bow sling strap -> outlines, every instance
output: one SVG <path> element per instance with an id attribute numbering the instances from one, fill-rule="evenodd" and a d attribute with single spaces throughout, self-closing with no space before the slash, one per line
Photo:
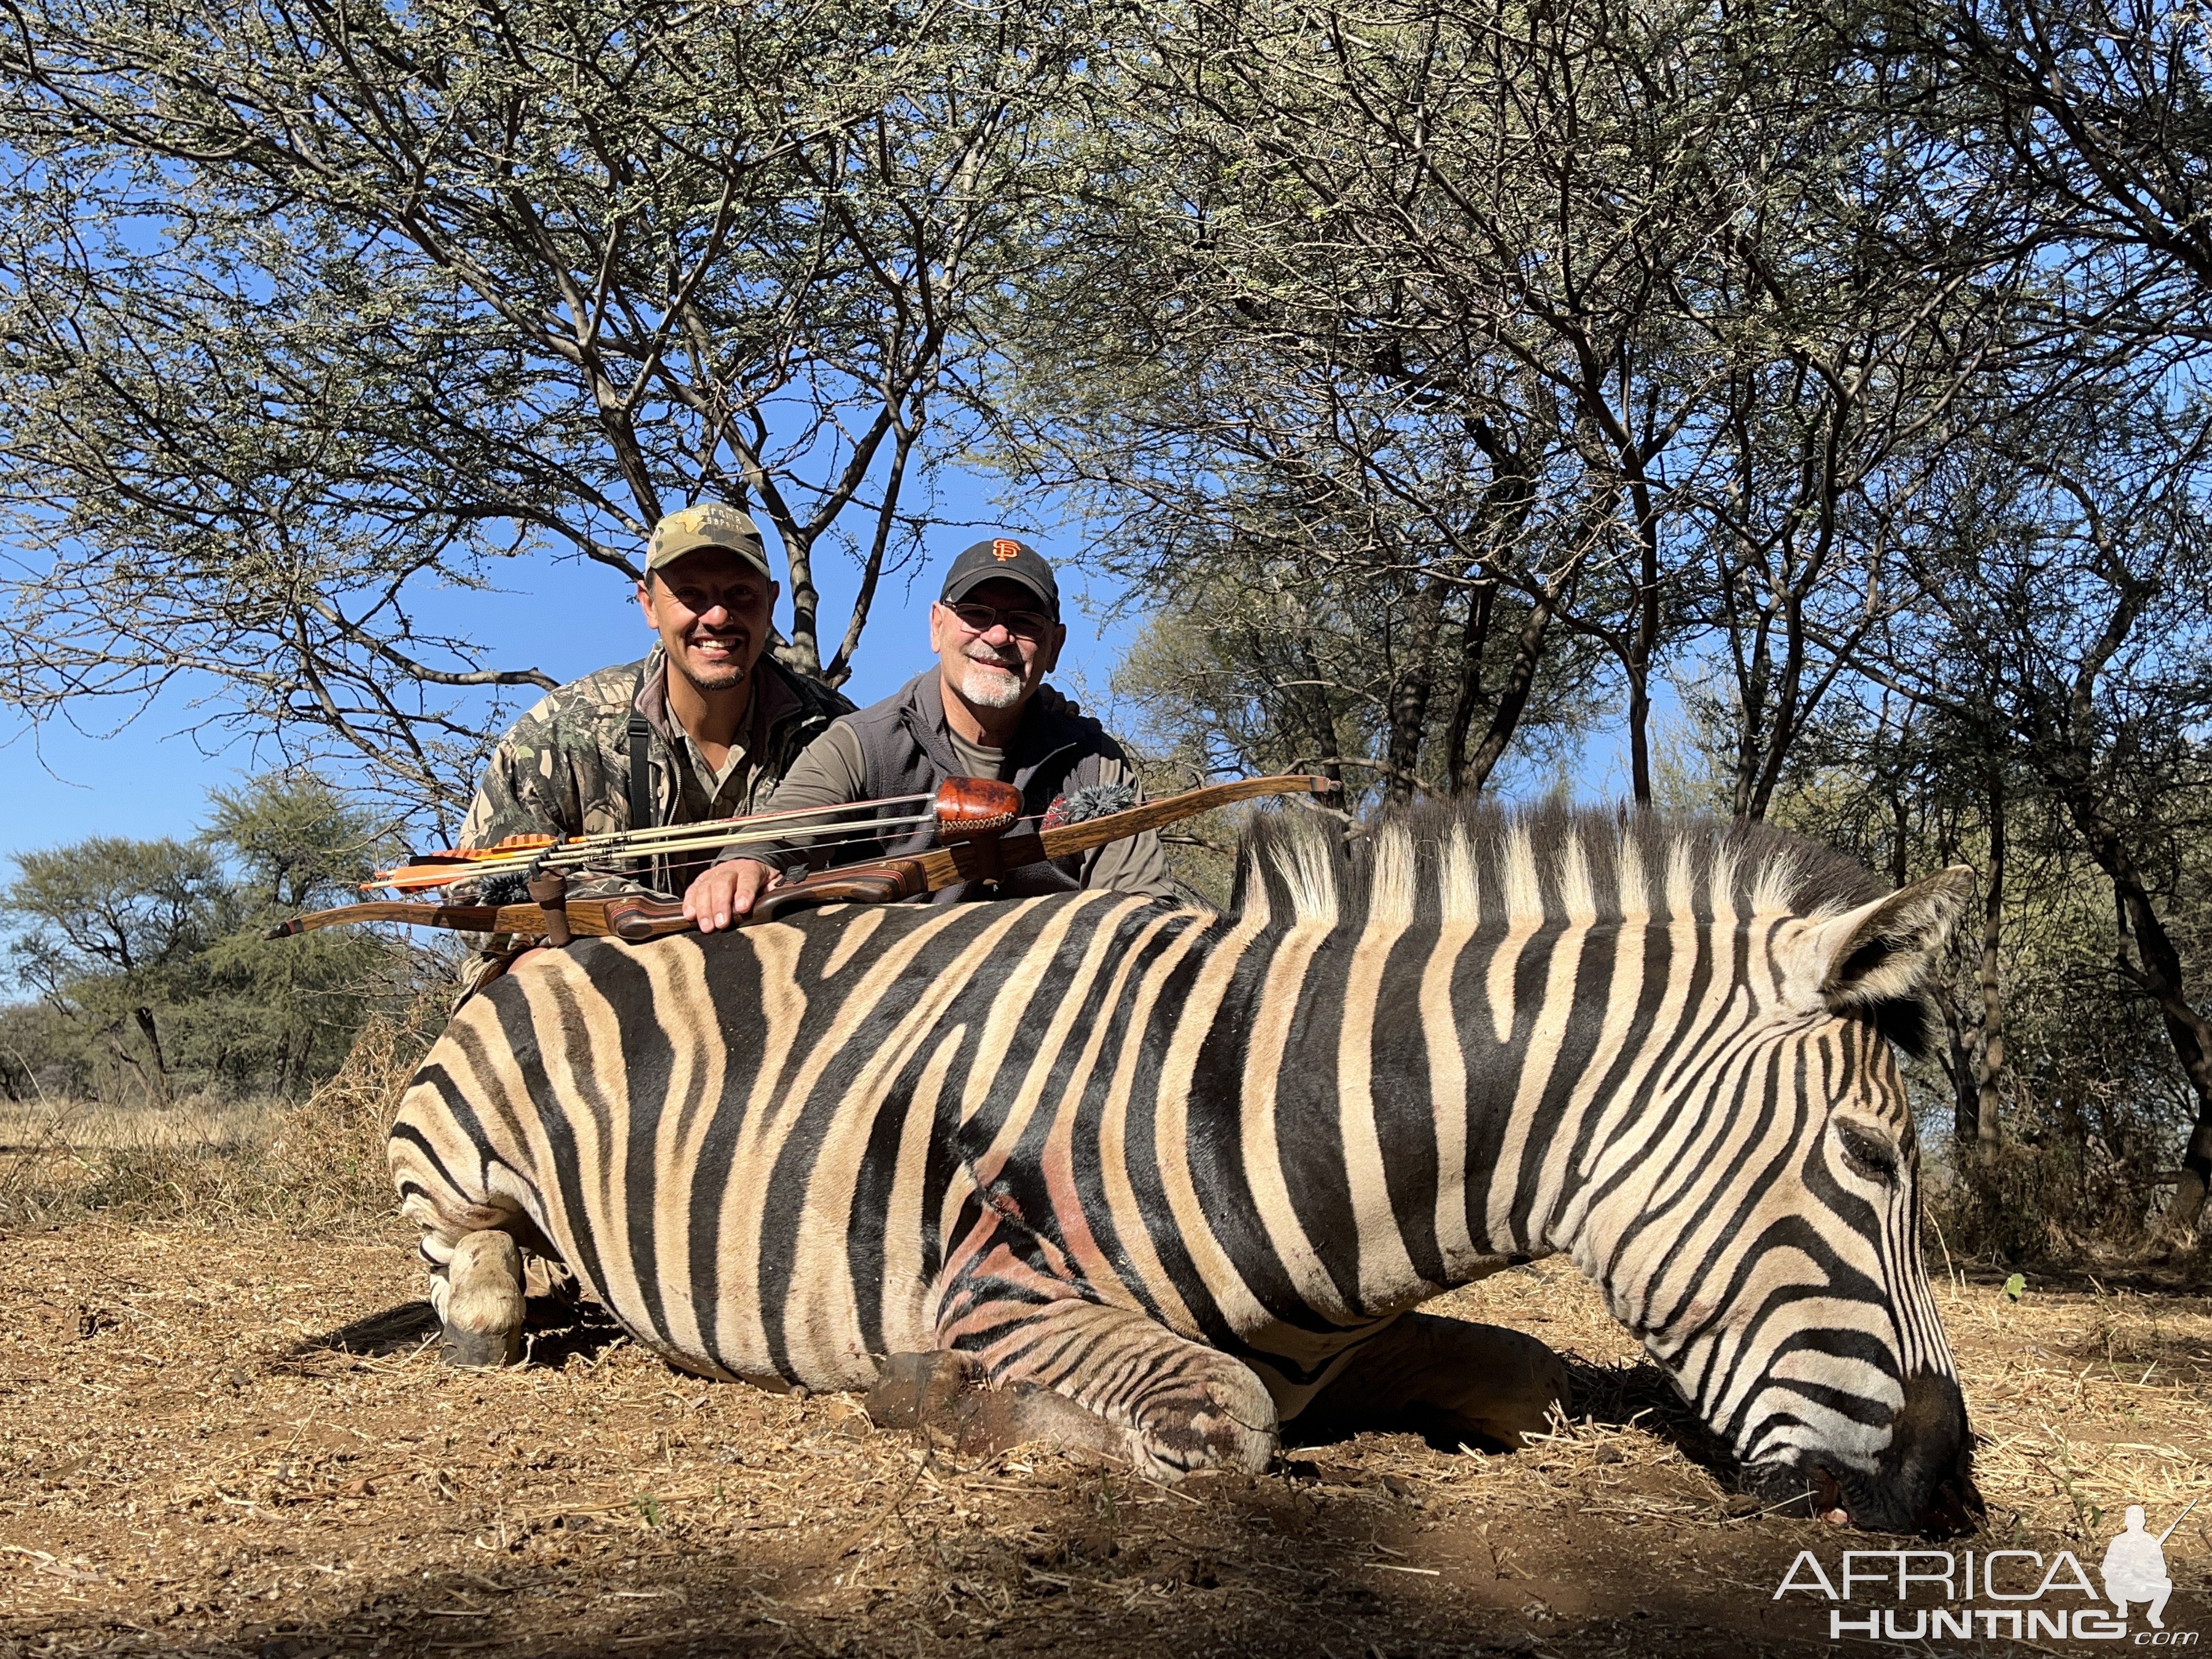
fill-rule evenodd
<path id="1" fill-rule="evenodd" d="M 645 675 L 641 667 L 633 690 L 627 725 L 627 743 L 629 766 L 629 827 L 632 832 L 653 829 L 656 817 L 651 773 L 651 725 L 637 707 L 637 698 L 643 691 Z M 632 860 L 633 870 L 642 866 L 659 874 L 659 861 L 646 854 Z"/>

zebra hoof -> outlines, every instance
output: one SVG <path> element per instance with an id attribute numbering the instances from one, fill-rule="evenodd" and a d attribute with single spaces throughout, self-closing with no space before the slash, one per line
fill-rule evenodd
<path id="1" fill-rule="evenodd" d="M 440 1356 L 446 1364 L 463 1368 L 493 1368 L 514 1364 L 521 1359 L 523 1346 L 522 1333 L 519 1328 L 510 1331 L 471 1332 L 449 1328 L 444 1332 Z"/>
<path id="2" fill-rule="evenodd" d="M 465 1234 L 455 1244 L 447 1269 L 447 1293 L 445 1300 L 443 1356 L 448 1364 L 471 1368 L 513 1364 L 521 1358 L 525 1312 L 523 1263 L 518 1245 L 505 1231 L 489 1230 Z"/>

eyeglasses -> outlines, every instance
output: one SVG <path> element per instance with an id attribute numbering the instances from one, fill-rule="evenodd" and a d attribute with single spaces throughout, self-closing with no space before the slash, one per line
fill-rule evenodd
<path id="1" fill-rule="evenodd" d="M 1048 637 L 1054 623 L 1048 616 L 1029 610 L 1006 611 L 983 603 L 950 603 L 939 601 L 969 634 L 981 635 L 1002 623 L 1012 637 L 1039 642 Z"/>

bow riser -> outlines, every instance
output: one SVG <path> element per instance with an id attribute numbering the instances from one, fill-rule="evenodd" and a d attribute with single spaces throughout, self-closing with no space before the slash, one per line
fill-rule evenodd
<path id="1" fill-rule="evenodd" d="M 957 814 L 945 827 L 951 845 L 912 856 L 823 871 L 768 890 L 739 925 L 763 925 L 809 908 L 842 903 L 893 902 L 935 891 L 959 881 L 993 879 L 1008 870 L 1080 853 L 1172 823 L 1204 811 L 1265 796 L 1333 793 L 1339 786 L 1323 777 L 1296 776 L 1243 780 L 1196 789 L 1091 819 L 1006 837 L 988 826 L 998 815 L 971 808 L 973 823 Z M 536 936 L 548 932 L 548 910 L 538 904 L 439 905 L 382 900 L 303 915 L 268 931 L 268 939 L 356 921 L 396 921 L 469 932 Z M 617 937 L 632 944 L 694 929 L 679 901 L 618 897 L 609 899 L 568 899 L 561 905 L 569 933 L 579 937 Z M 987 781 L 961 780 L 994 793 L 1007 787 Z"/>

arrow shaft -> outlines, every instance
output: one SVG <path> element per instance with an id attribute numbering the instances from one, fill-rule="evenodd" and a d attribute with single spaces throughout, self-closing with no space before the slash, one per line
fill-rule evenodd
<path id="1" fill-rule="evenodd" d="M 561 843 L 559 854 L 547 862 L 589 862 L 592 855 L 621 856 L 650 844 L 653 852 L 673 850 L 662 842 L 696 840 L 720 844 L 744 839 L 763 841 L 844 830 L 857 831 L 872 824 L 912 823 L 929 821 L 930 814 L 890 819 L 870 819 L 864 815 L 884 807 L 932 800 L 931 794 L 915 794 L 874 800 L 786 809 L 685 824 L 647 827 L 571 838 Z M 448 879 L 525 867 L 556 839 L 550 836 L 530 837 L 521 846 L 479 849 L 465 848 L 430 855 L 380 875 L 369 886 L 390 884 L 381 878 L 407 870 L 424 870 L 448 860 L 461 867 Z M 748 837 L 732 833 L 766 825 L 787 826 Z M 826 816 L 839 821 L 810 828 L 801 821 Z"/>
<path id="2" fill-rule="evenodd" d="M 837 840 L 872 840 L 882 830 L 933 823 L 933 813 L 815 826 L 796 826 L 749 834 L 732 834 L 720 824 L 695 824 L 639 848 L 623 840 L 565 842 L 556 850 L 520 850 L 495 858 L 403 866 L 386 872 L 369 885 L 407 889 L 437 886 L 527 870 L 533 866 L 573 869 L 638 854 L 655 856 L 809 838 L 816 845 L 834 845 Z"/>
<path id="3" fill-rule="evenodd" d="M 1196 789 L 1075 823 L 982 842 L 969 841 L 896 860 L 836 867 L 770 890 L 775 915 L 789 915 L 812 904 L 908 897 L 942 889 L 961 880 L 992 878 L 1008 869 L 1085 851 L 1219 807 L 1265 796 L 1332 793 L 1338 786 L 1325 778 L 1297 775 L 1243 780 Z M 374 902 L 310 913 L 275 927 L 266 936 L 272 939 L 356 921 L 392 921 L 470 931 L 532 935 L 546 932 L 545 912 L 535 904 L 454 906 L 401 902 Z M 622 898 L 566 902 L 568 925 L 578 936 L 616 934 L 635 941 L 692 928 L 678 902 Z M 495 872 L 477 866 L 447 879 Z"/>

